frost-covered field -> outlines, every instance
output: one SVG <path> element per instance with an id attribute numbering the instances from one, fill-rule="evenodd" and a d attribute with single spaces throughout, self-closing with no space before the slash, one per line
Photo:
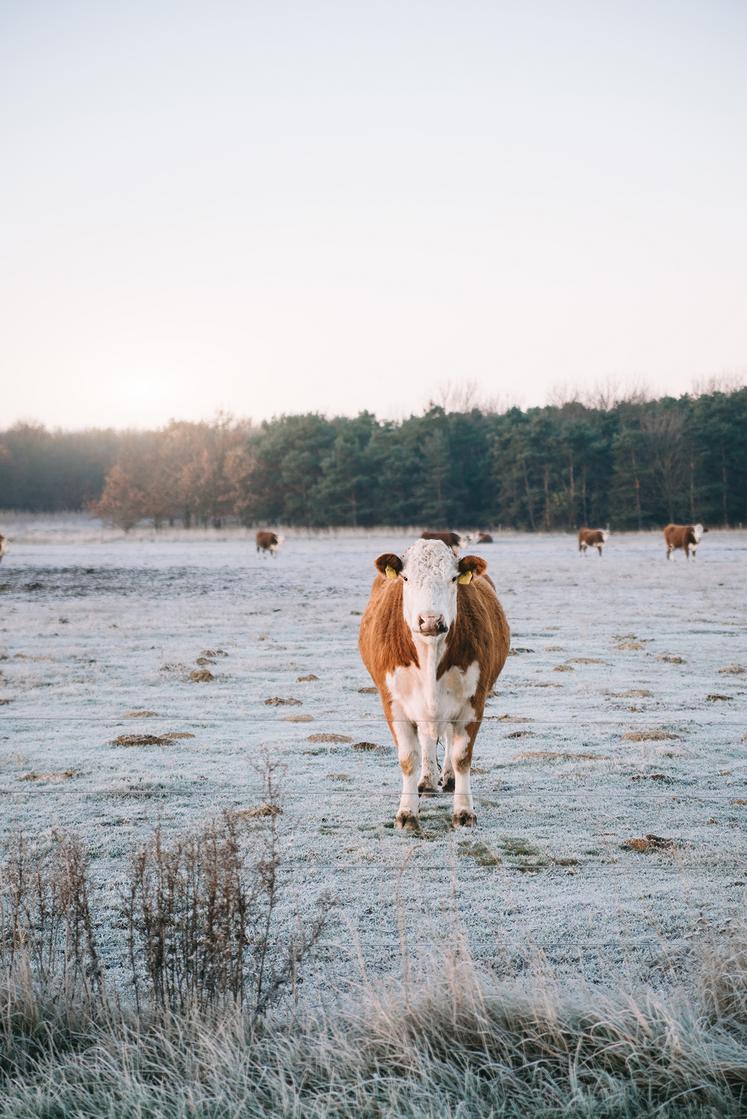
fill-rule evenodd
<path id="1" fill-rule="evenodd" d="M 422 838 L 394 832 L 400 774 L 379 705 L 356 651 L 357 628 L 379 552 L 405 549 L 411 537 L 394 534 L 289 537 L 276 560 L 258 556 L 245 533 L 126 537 L 83 520 L 4 520 L 0 528 L 11 540 L 0 573 L 0 820 L 3 836 L 20 826 L 35 835 L 58 826 L 79 830 L 95 854 L 95 874 L 114 906 L 123 863 L 137 840 L 159 821 L 169 830 L 197 824 L 223 807 L 252 808 L 262 797 L 254 765 L 263 749 L 285 762 L 283 826 L 294 898 L 301 909 L 327 888 L 341 904 L 326 950 L 339 976 L 397 968 L 402 929 L 417 946 L 455 937 L 460 915 L 476 958 L 500 965 L 519 949 L 543 952 L 554 966 L 597 978 L 621 968 L 648 976 L 673 963 L 698 927 L 722 928 L 743 909 L 747 876 L 747 770 L 745 759 L 746 640 L 747 532 L 711 533 L 702 541 L 696 562 L 666 562 L 660 534 L 612 536 L 603 557 L 578 555 L 573 537 L 507 535 L 482 548 L 512 626 L 513 648 L 475 749 L 476 831 L 453 833 L 449 797 L 426 802 Z M 191 735 L 151 746 L 114 745 L 118 735 Z M 651 834 L 672 842 L 638 851 L 623 845 Z M 121 950 L 114 917 L 106 957 L 114 969 Z M 190 679 L 194 670 L 213 673 L 208 683 Z"/>

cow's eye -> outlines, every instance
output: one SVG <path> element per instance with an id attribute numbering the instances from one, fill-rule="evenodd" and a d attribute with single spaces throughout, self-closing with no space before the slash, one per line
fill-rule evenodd
<path id="1" fill-rule="evenodd" d="M 408 581 L 406 576 L 405 575 L 401 573 L 401 577 L 405 582 Z"/>
<path id="2" fill-rule="evenodd" d="M 452 578 L 452 582 L 456 582 L 458 578 L 458 575 L 456 575 Z"/>

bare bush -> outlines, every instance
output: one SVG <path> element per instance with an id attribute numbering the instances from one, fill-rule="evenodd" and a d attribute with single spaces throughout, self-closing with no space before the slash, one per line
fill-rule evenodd
<path id="1" fill-rule="evenodd" d="M 201 830 L 166 842 L 160 828 L 135 854 L 122 900 L 137 1009 L 145 1003 L 173 1012 L 193 1008 L 203 1011 L 227 1001 L 246 1008 L 254 1021 L 264 1013 L 283 989 L 294 984 L 300 964 L 318 942 L 327 922 L 330 901 L 322 896 L 308 921 L 290 931 L 281 922 L 279 810 L 255 812 L 227 812 Z M 262 772 L 264 786 L 262 808 L 278 806 L 277 765 L 266 759 Z"/>

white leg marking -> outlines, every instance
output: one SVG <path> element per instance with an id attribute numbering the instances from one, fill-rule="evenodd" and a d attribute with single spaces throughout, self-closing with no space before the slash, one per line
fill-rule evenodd
<path id="1" fill-rule="evenodd" d="M 463 767 L 467 756 L 468 736 L 466 729 L 462 726 L 456 726 L 454 730 L 453 742 L 451 756 L 455 772 L 455 788 L 453 806 L 453 826 L 474 826 L 476 819 L 471 791 L 471 782 L 470 767 Z"/>
<path id="2" fill-rule="evenodd" d="M 420 748 L 420 776 L 418 784 L 418 790 L 425 795 L 431 795 L 435 793 L 438 779 L 437 750 L 437 739 L 436 728 L 430 724 L 421 722 L 418 726 L 418 737 Z"/>
<path id="3" fill-rule="evenodd" d="M 402 771 L 402 789 L 397 816 L 395 822 L 397 827 L 415 830 L 419 826 L 418 807 L 418 767 L 420 753 L 417 734 L 413 724 L 405 720 L 402 711 L 393 710 L 395 734 L 397 742 L 399 763 Z"/>

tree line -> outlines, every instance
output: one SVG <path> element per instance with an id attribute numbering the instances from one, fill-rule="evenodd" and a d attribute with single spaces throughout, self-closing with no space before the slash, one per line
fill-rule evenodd
<path id="1" fill-rule="evenodd" d="M 434 527 L 505 527 L 542 531 L 608 524 L 617 529 L 653 528 L 671 520 L 729 526 L 747 523 L 747 387 L 651 400 L 635 393 L 624 399 L 591 403 L 575 400 L 527 409 L 431 405 L 422 413 L 400 421 L 380 420 L 367 411 L 353 417 L 329 417 L 314 413 L 281 416 L 257 425 L 221 415 L 209 423 L 173 422 L 156 431 L 52 431 L 23 423 L 0 433 L 0 508 L 36 511 L 85 509 L 127 530 L 146 518 L 155 524 L 220 525 L 227 521 L 314 527 L 422 524 Z"/>

